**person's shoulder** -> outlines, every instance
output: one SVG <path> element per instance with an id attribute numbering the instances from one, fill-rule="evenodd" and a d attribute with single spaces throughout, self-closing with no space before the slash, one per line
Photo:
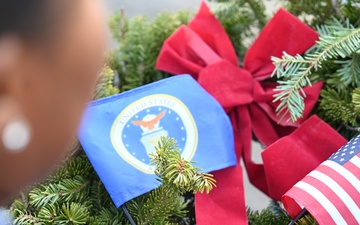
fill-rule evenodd
<path id="1" fill-rule="evenodd" d="M 10 210 L 3 209 L 5 208 L 0 208 L 0 225 L 10 225 L 12 224 L 11 215 L 9 211 Z"/>

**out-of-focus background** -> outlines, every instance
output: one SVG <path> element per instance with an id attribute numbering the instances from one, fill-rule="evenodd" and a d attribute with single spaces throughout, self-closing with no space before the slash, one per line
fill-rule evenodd
<path id="1" fill-rule="evenodd" d="M 195 13 L 199 6 L 202 0 L 104 0 L 107 15 L 109 16 L 113 13 L 123 8 L 127 17 L 130 18 L 141 15 L 146 15 L 150 19 L 154 18 L 157 14 L 163 11 L 174 12 L 183 9 L 188 9 Z M 250 184 L 244 170 L 245 182 L 245 188 L 246 202 L 249 207 L 254 210 L 260 210 L 266 207 L 270 200 L 269 198 Z M 272 15 L 280 6 L 279 1 L 273 0 L 263 0 L 267 8 L 267 14 Z M 260 144 L 253 142 L 253 158 L 255 162 L 261 162 L 261 158 L 260 154 L 262 150 L 262 148 Z M 110 43 L 110 47 L 114 47 L 114 43 Z M 112 42 L 111 40 L 108 41 Z"/>
<path id="2" fill-rule="evenodd" d="M 107 12 L 110 13 L 120 9 L 120 8 L 124 8 L 126 13 L 129 18 L 139 15 L 148 15 L 151 19 L 158 13 L 166 10 L 170 12 L 175 12 L 182 9 L 188 9 L 195 12 L 199 6 L 202 0 L 104 0 L 106 7 Z M 272 13 L 280 7 L 280 1 L 272 0 L 263 0 L 267 8 L 268 13 Z"/>
<path id="3" fill-rule="evenodd" d="M 139 15 L 148 15 L 151 19 L 157 14 L 165 10 L 172 12 L 175 12 L 182 9 L 189 9 L 195 12 L 201 1 L 202 0 L 105 0 L 106 8 L 109 13 L 113 12 L 120 9 L 121 7 L 125 9 L 126 15 L 130 18 Z"/>

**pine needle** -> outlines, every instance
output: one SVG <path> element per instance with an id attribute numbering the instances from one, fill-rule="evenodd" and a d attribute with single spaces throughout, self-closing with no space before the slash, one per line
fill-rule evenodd
<path id="1" fill-rule="evenodd" d="M 272 76 L 276 75 L 280 79 L 278 82 L 279 84 L 275 90 L 280 92 L 274 95 L 274 102 L 280 101 L 280 103 L 276 110 L 278 114 L 282 114 L 281 121 L 289 112 L 292 122 L 302 117 L 305 106 L 304 102 L 305 94 L 303 90 L 304 86 L 311 86 L 311 82 L 309 76 L 314 72 L 322 69 L 322 63 L 333 59 L 351 57 L 360 50 L 360 29 L 349 26 L 343 27 L 339 21 L 335 20 L 330 23 L 319 28 L 320 38 L 315 47 L 313 52 L 305 54 L 305 56 L 298 55 L 292 56 L 284 52 L 282 58 L 272 57 L 273 64 L 276 66 Z"/>

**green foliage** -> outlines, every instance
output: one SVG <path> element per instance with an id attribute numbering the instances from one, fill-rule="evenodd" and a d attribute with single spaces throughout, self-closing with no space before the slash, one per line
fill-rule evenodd
<path id="1" fill-rule="evenodd" d="M 349 86 L 360 87 L 360 55 L 356 53 L 354 53 L 351 58 L 344 60 L 339 60 L 334 62 L 339 65 L 339 69 L 336 72 L 336 76 L 337 76 L 335 80 L 339 81 L 339 82 L 344 85 L 340 87 L 343 89 Z"/>
<path id="2" fill-rule="evenodd" d="M 156 224 L 163 225 L 173 223 L 179 220 L 186 215 L 187 211 L 186 210 L 187 203 L 186 203 L 184 198 L 177 192 L 162 185 L 158 188 L 151 192 L 147 195 L 142 196 L 131 201 L 126 204 L 130 212 L 133 216 L 137 224 Z"/>
<path id="3" fill-rule="evenodd" d="M 111 30 L 118 42 L 118 47 L 109 56 L 109 66 L 118 73 L 120 82 L 119 87 L 121 92 L 168 77 L 170 74 L 165 73 L 155 70 L 156 60 L 164 40 L 182 24 L 188 23 L 190 16 L 189 12 L 182 11 L 174 15 L 165 12 L 158 15 L 153 21 L 149 21 L 146 17 L 137 17 L 129 21 L 120 20 L 125 16 L 117 13 L 111 20 Z"/>
<path id="4" fill-rule="evenodd" d="M 114 71 L 107 66 L 105 66 L 102 71 L 101 75 L 98 80 L 98 84 L 95 91 L 95 97 L 93 98 L 98 99 L 104 97 L 113 95 L 119 93 L 119 89 L 115 86 L 114 85 L 113 80 L 114 82 L 114 75 L 115 77 Z"/>
<path id="5" fill-rule="evenodd" d="M 347 90 L 341 90 L 337 91 L 333 89 L 326 89 L 322 91 L 321 95 L 322 97 L 320 103 L 318 112 L 321 117 L 325 119 L 328 123 L 334 127 L 345 137 L 350 138 L 355 136 L 360 133 L 360 88 L 355 88 L 351 93 Z"/>
<path id="6" fill-rule="evenodd" d="M 215 186 L 215 181 L 212 177 L 213 175 L 202 172 L 201 169 L 194 166 L 194 162 L 187 161 L 181 157 L 181 154 L 174 139 L 166 138 L 161 138 L 159 144 L 156 148 L 156 152 L 150 155 L 151 160 L 151 164 L 156 165 L 155 174 L 159 177 L 161 182 L 163 186 L 168 187 L 167 189 L 179 192 L 179 194 L 183 194 L 187 192 L 204 192 L 209 193 L 211 189 Z"/>
<path id="7" fill-rule="evenodd" d="M 83 224 L 87 224 L 93 204 L 89 195 L 91 187 L 91 179 L 88 179 L 92 176 L 96 177 L 95 172 L 91 169 L 91 172 L 85 168 L 91 168 L 90 164 L 86 158 L 85 154 L 82 152 L 79 156 L 70 159 L 62 166 L 58 170 L 57 175 L 46 180 L 41 184 L 33 188 L 27 193 L 22 193 L 22 197 L 16 200 L 15 201 L 12 206 L 12 211 L 15 217 L 14 224 Z M 66 173 L 64 168 L 68 168 L 68 173 Z M 73 166 L 77 164 L 77 169 Z M 56 176 L 59 180 L 55 179 Z"/>
<path id="8" fill-rule="evenodd" d="M 259 212 L 260 211 L 253 211 L 249 209 L 247 210 L 248 218 L 249 225 L 287 225 L 292 221 L 290 217 L 287 213 L 281 206 L 278 202 L 274 201 L 271 201 L 268 207 L 265 209 Z M 309 214 L 305 214 L 305 216 L 304 216 L 297 221 L 295 221 L 295 225 L 318 225 L 317 221 Z"/>
<path id="9" fill-rule="evenodd" d="M 354 90 L 352 94 L 352 102 L 354 106 L 354 110 L 358 116 L 359 114 L 360 116 L 360 87 L 355 89 Z"/>
<path id="10" fill-rule="evenodd" d="M 311 84 L 309 77 L 313 72 L 317 72 L 322 69 L 323 63 L 335 60 L 339 64 L 343 65 L 338 71 L 337 77 L 340 76 L 340 80 L 343 86 L 348 87 L 353 84 L 357 85 L 359 76 L 356 72 L 357 67 L 351 63 L 358 63 L 357 56 L 360 46 L 360 29 L 352 26 L 348 23 L 344 26 L 339 20 L 333 20 L 327 24 L 319 27 L 320 38 L 313 50 L 307 53 L 303 56 L 298 55 L 292 56 L 285 53 L 281 58 L 272 57 L 273 62 L 276 67 L 273 74 L 276 74 L 278 78 L 284 78 L 278 81 L 280 85 L 275 89 L 281 91 L 275 97 L 275 101 L 281 101 L 276 111 L 284 115 L 289 112 L 293 121 L 302 117 L 302 113 L 304 109 L 304 98 L 303 87 Z M 346 59 L 351 58 L 350 67 L 346 61 L 341 63 L 338 59 Z"/>
<path id="11" fill-rule="evenodd" d="M 318 25 L 322 25 L 328 20 L 335 16 L 338 19 L 348 18 L 352 24 L 359 24 L 359 17 L 360 9 L 358 5 L 359 1 L 357 0 L 347 0 L 349 1 L 336 0 L 286 0 L 285 6 L 289 11 L 295 15 L 300 17 L 304 22 L 314 27 Z"/>
<path id="12" fill-rule="evenodd" d="M 297 222 L 296 225 L 318 225 L 317 221 L 310 215 L 308 214 L 306 215 Z"/>
<path id="13" fill-rule="evenodd" d="M 319 113 L 327 120 L 334 122 L 340 122 L 344 124 L 349 124 L 353 126 L 359 125 L 358 123 L 360 116 L 359 111 L 355 110 L 355 105 L 352 99 L 351 93 L 349 93 L 346 91 L 337 91 L 333 89 L 322 90 L 321 95 L 322 99 L 320 103 L 320 109 L 321 109 Z"/>
<path id="14" fill-rule="evenodd" d="M 269 207 L 261 211 L 261 212 L 257 211 L 253 211 L 249 209 L 247 210 L 248 218 L 249 225 L 286 225 L 290 223 L 291 219 L 284 209 L 277 202 L 273 201 L 271 201 Z"/>
<path id="15" fill-rule="evenodd" d="M 247 49 L 252 42 L 257 36 L 259 30 L 263 28 L 267 22 L 268 18 L 265 14 L 265 7 L 262 0 L 218 0 L 216 5 L 212 9 L 212 11 L 217 17 L 222 24 L 230 38 L 236 50 L 237 54 L 239 58 L 239 63 L 242 63 L 245 54 Z"/>
<path id="16" fill-rule="evenodd" d="M 114 206 L 103 185 L 92 168 L 83 151 L 79 150 L 78 155 L 67 160 L 67 162 L 58 169 L 53 176 L 46 180 L 40 185 L 33 188 L 27 193 L 23 193 L 21 198 L 15 200 L 12 206 L 12 211 L 15 218 L 14 225 L 33 224 L 88 224 L 92 225 L 111 224 L 128 224 L 128 220 L 124 216 L 122 211 Z M 170 181 L 150 192 L 132 200 L 126 204 L 133 216 L 137 224 L 169 224 L 180 220 L 185 216 L 187 212 L 186 208 L 188 204 L 181 194 L 185 191 L 193 191 L 202 190 L 209 188 L 202 181 L 194 182 L 190 181 L 191 187 L 186 183 L 179 183 Z M 180 151 L 175 147 L 175 141 L 171 139 L 162 139 L 161 145 L 162 160 L 168 161 L 168 166 L 162 164 L 162 168 L 167 172 L 168 168 L 179 164 L 179 161 L 184 162 L 181 158 L 177 158 L 177 162 L 172 156 L 168 159 L 166 154 L 172 152 L 176 152 L 176 155 L 180 155 Z M 189 171 L 199 171 L 198 168 L 189 165 Z M 211 177 L 207 174 L 201 174 L 205 177 Z M 157 167 L 157 171 L 163 170 Z M 186 176 L 189 176 L 186 171 Z M 213 186 L 213 179 L 211 183 Z"/>

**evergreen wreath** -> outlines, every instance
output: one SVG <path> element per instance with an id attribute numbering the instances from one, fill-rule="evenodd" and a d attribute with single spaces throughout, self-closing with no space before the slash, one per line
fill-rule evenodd
<path id="1" fill-rule="evenodd" d="M 360 132 L 360 58 L 359 1 L 351 0 L 346 1 L 330 0 L 319 1 L 315 0 L 288 0 L 285 4 L 290 11 L 318 30 L 320 37 L 319 42 L 304 55 L 291 56 L 285 53 L 282 58 L 273 58 L 277 77 L 270 78 L 278 81 L 280 93 L 276 96 L 276 100 L 280 101 L 279 112 L 290 112 L 293 120 L 302 117 L 303 97 L 298 91 L 316 81 L 322 80 L 325 84 L 319 102 L 314 112 L 340 132 L 345 137 L 349 139 Z M 53 173 L 41 183 L 21 193 L 20 197 L 12 203 L 11 210 L 15 217 L 14 224 L 90 224 L 94 225 L 117 224 L 130 224 L 123 211 L 115 207 L 81 147 L 77 146 L 70 157 Z M 102 98 L 171 76 L 169 74 L 155 70 L 155 63 L 163 42 L 180 24 L 187 24 L 192 15 L 186 11 L 181 11 L 174 15 L 163 12 L 150 22 L 145 16 L 127 20 L 123 12 L 115 14 L 110 21 L 109 25 L 118 44 L 117 48 L 109 55 L 108 64 L 100 78 L 94 98 Z M 152 155 L 152 162 L 157 165 L 157 174 L 163 185 L 151 192 L 130 201 L 126 205 L 137 224 L 195 224 L 192 195 L 188 192 L 201 191 L 209 191 L 216 183 L 208 174 L 204 174 L 190 162 L 183 162 L 176 150 L 176 143 L 171 139 L 164 139 L 159 143 L 158 150 L 163 152 L 164 158 L 157 158 L 159 154 Z M 232 41 L 241 63 L 246 50 L 268 19 L 265 13 L 265 7 L 262 0 L 213 0 L 216 4 L 213 11 L 224 27 Z M 271 202 L 269 207 L 260 212 L 248 209 L 249 224 L 259 225 L 278 224 L 289 224 L 290 218 L 278 202 Z M 295 224 L 318 224 L 309 214 L 301 219 Z M 190 168 L 191 174 L 177 174 L 172 171 L 180 165 Z"/>

